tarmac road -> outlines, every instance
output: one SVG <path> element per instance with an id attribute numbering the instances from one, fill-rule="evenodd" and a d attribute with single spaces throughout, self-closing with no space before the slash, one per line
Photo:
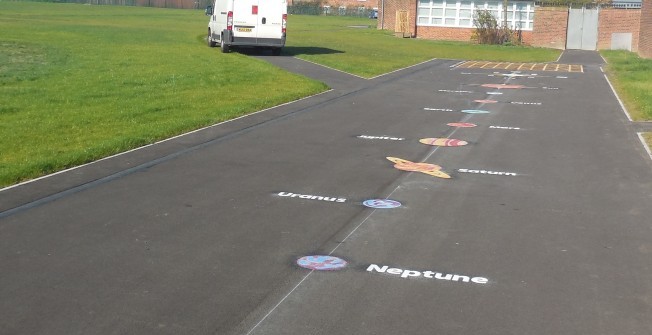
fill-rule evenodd
<path id="1" fill-rule="evenodd" d="M 0 192 L 0 334 L 557 334 L 652 334 L 652 207 L 652 162 L 630 127 L 600 68 L 592 59 L 582 73 L 528 72 L 523 77 L 503 76 L 512 72 L 456 68 L 457 61 L 435 60 L 368 81 L 288 57 L 263 57 L 285 68 L 326 81 L 332 91 Z M 451 179 L 397 169 L 387 157 L 438 165 Z M 314 266 L 346 266 L 329 272 L 298 267 L 297 260 L 312 254 L 339 258 Z M 420 144 L 419 139 L 440 137 L 467 141 L 467 146 L 437 147 Z M 367 199 L 393 199 L 403 205 L 393 209 L 374 209 L 361 205 Z M 475 123 L 473 128 L 450 127 L 453 122 Z M 482 84 L 522 85 L 518 88 L 486 87 Z M 579 63 L 583 54 L 572 54 Z"/>

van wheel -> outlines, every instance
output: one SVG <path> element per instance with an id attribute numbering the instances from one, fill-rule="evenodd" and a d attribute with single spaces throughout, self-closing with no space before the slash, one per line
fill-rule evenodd
<path id="1" fill-rule="evenodd" d="M 230 50 L 229 45 L 226 44 L 223 36 L 222 35 L 221 42 L 220 46 L 222 53 L 228 53 Z"/>
<path id="2" fill-rule="evenodd" d="M 281 54 L 281 50 L 283 49 L 279 48 L 272 48 L 272 55 L 276 56 L 280 56 Z"/>
<path id="3" fill-rule="evenodd" d="M 211 35 L 211 31 L 209 28 L 207 38 L 207 43 L 210 48 L 216 47 L 217 43 L 212 39 Z"/>

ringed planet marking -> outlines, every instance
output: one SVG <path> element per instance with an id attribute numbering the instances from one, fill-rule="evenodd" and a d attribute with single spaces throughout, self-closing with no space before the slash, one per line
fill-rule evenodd
<path id="1" fill-rule="evenodd" d="M 475 127 L 478 125 L 471 123 L 467 123 L 461 122 L 459 123 L 449 123 L 446 125 L 453 127 L 468 128 Z"/>
<path id="2" fill-rule="evenodd" d="M 394 200 L 386 199 L 370 199 L 365 201 L 364 200 L 363 205 L 370 208 L 381 209 L 388 209 L 397 208 L 403 205 L 399 202 Z"/>
<path id="3" fill-rule="evenodd" d="M 313 255 L 311 256 L 305 256 L 298 259 L 296 263 L 301 267 L 308 269 L 320 271 L 327 271 L 338 270 L 346 267 L 347 263 L 346 261 L 340 258 L 332 256 L 322 255 Z"/>
<path id="4" fill-rule="evenodd" d="M 464 146 L 468 144 L 468 142 L 461 140 L 456 139 L 440 138 L 424 138 L 419 140 L 420 143 L 428 145 L 436 146 L 451 147 Z"/>
<path id="5" fill-rule="evenodd" d="M 385 157 L 389 160 L 395 163 L 394 167 L 399 170 L 411 172 L 419 172 L 430 175 L 436 177 L 445 179 L 449 179 L 452 177 L 441 170 L 441 166 L 433 164 L 425 163 L 417 163 L 394 157 Z"/>

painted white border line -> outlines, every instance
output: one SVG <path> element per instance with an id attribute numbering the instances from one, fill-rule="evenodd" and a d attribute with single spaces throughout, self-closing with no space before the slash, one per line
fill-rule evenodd
<path id="1" fill-rule="evenodd" d="M 642 132 L 638 132 L 637 134 L 639 138 L 650 158 L 652 161 L 652 151 L 648 144 L 643 136 L 644 133 Z"/>
<path id="2" fill-rule="evenodd" d="M 467 62 L 468 61 L 462 60 L 455 64 L 450 66 L 450 68 L 452 68 L 453 69 L 458 67 Z"/>
<path id="3" fill-rule="evenodd" d="M 437 59 L 438 58 L 435 58 L 409 66 L 402 68 L 389 72 L 376 76 L 369 78 L 367 78 L 344 71 L 334 68 L 321 64 L 311 61 L 295 57 L 293 57 L 293 58 L 309 63 L 322 67 L 338 72 L 346 74 L 355 77 L 365 80 L 371 80 L 387 75 L 407 69 L 427 63 Z"/>
<path id="4" fill-rule="evenodd" d="M 602 73 L 613 93 L 620 105 L 622 110 L 625 114 L 627 118 L 630 122 L 634 122 L 633 121 L 630 115 L 616 91 L 609 79 L 603 68 L 604 67 L 600 67 Z"/>
<path id="5" fill-rule="evenodd" d="M 369 79 L 350 73 L 334 68 L 321 64 L 311 61 L 299 58 L 295 56 L 295 57 L 292 58 L 309 63 L 338 72 L 342 73 L 362 79 L 367 80 Z"/>
<path id="6" fill-rule="evenodd" d="M 149 144 L 116 154 L 99 159 L 88 163 L 63 170 L 50 174 L 26 181 L 0 189 L 1 192 L 41 180 L 78 169 L 103 161 L 114 158 L 152 146 L 156 145 L 182 137 L 209 129 L 215 127 L 231 122 L 251 116 L 294 103 L 333 91 L 333 89 L 329 89 L 329 90 L 303 98 L 295 100 L 261 110 L 215 124 L 207 126 L 191 131 L 168 138 Z"/>
<path id="7" fill-rule="evenodd" d="M 385 73 L 368 79 L 371 80 L 382 77 L 387 75 L 405 70 L 411 68 L 439 59 L 437 58 L 433 58 L 419 63 L 392 71 Z"/>

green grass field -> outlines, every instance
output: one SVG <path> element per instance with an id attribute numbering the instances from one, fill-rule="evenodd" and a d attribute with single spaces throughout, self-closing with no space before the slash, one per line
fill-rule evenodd
<path id="1" fill-rule="evenodd" d="M 7 185 L 94 160 L 194 129 L 326 90 L 322 83 L 288 73 L 266 63 L 237 53 L 225 54 L 207 47 L 204 41 L 207 20 L 202 11 L 24 2 L 0 2 L 0 157 L 0 185 Z"/>

